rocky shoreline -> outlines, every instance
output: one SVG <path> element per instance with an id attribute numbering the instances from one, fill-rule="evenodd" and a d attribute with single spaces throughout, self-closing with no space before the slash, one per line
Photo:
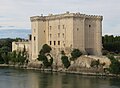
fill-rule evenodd
<path id="1" fill-rule="evenodd" d="M 58 70 L 56 69 L 48 69 L 44 68 L 46 69 L 40 68 L 36 68 L 24 66 L 13 65 L 1 64 L 0 63 L 0 67 L 13 67 L 22 69 L 31 70 L 37 70 L 41 72 L 50 72 L 63 73 L 70 74 L 81 75 L 90 76 L 94 76 L 107 77 L 120 77 L 120 74 L 114 74 L 106 73 L 94 72 L 96 73 L 92 72 L 87 72 L 73 71 L 69 71 L 65 69 Z"/>

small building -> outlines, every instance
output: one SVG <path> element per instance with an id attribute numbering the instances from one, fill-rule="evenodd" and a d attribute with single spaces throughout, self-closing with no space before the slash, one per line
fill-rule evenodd
<path id="1" fill-rule="evenodd" d="M 23 40 L 22 41 L 14 42 L 16 41 L 12 42 L 12 52 L 15 51 L 20 52 L 18 51 L 23 51 L 24 47 L 25 49 L 28 54 L 30 61 L 31 59 L 31 41 L 29 40 L 30 41 Z"/>
<path id="2" fill-rule="evenodd" d="M 27 51 L 29 51 L 29 42 L 12 42 L 12 51 L 23 51 L 24 47 L 26 50 Z"/>

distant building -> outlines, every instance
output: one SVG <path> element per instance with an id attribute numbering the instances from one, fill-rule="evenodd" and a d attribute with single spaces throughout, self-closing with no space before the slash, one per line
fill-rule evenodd
<path id="1" fill-rule="evenodd" d="M 44 15 L 38 16 L 34 16 L 30 18 L 31 22 L 32 32 L 31 40 L 29 41 L 30 45 L 30 49 L 29 52 L 31 52 L 31 59 L 34 60 L 38 57 L 39 52 L 43 44 L 47 44 L 51 46 L 53 50 L 57 53 L 63 50 L 66 52 L 71 49 L 77 48 L 78 49 L 82 52 L 86 54 L 95 55 L 101 55 L 102 45 L 102 21 L 103 17 L 101 16 L 89 15 L 77 13 L 72 13 L 66 12 L 66 13 L 54 15 L 52 14 L 47 15 L 49 16 L 42 16 Z M 14 46 L 13 47 L 14 49 Z"/>

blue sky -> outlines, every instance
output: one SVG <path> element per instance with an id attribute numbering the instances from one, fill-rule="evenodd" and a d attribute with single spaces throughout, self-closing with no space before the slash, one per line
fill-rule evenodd
<path id="1" fill-rule="evenodd" d="M 97 15 L 101 15 L 104 17 L 103 22 L 103 35 L 106 34 L 120 35 L 120 0 L 0 0 L 0 30 L 11 29 L 11 30 L 16 29 L 30 29 L 31 27 L 30 23 L 30 19 L 29 19 L 31 16 L 40 15 L 42 14 L 47 15 L 51 13 L 55 14 L 62 13 L 67 12 L 65 11 L 75 12 L 79 12 L 85 14 Z"/>

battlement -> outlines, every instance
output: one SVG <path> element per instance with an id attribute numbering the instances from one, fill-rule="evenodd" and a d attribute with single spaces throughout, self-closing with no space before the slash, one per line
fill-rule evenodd
<path id="1" fill-rule="evenodd" d="M 34 21 L 45 20 L 45 17 L 43 16 L 32 16 L 34 17 L 30 17 L 31 22 Z"/>
<path id="2" fill-rule="evenodd" d="M 74 17 L 78 18 L 76 17 L 81 18 L 87 18 L 98 19 L 102 20 L 103 18 L 103 16 L 93 15 L 89 15 L 78 13 L 80 12 L 75 13 L 71 13 L 67 11 L 66 13 L 61 14 L 57 14 L 53 15 L 55 14 L 50 14 L 47 16 L 43 16 L 43 14 L 40 16 L 34 16 L 30 18 L 31 21 L 42 20 L 52 20 L 57 19 L 68 18 Z"/>

